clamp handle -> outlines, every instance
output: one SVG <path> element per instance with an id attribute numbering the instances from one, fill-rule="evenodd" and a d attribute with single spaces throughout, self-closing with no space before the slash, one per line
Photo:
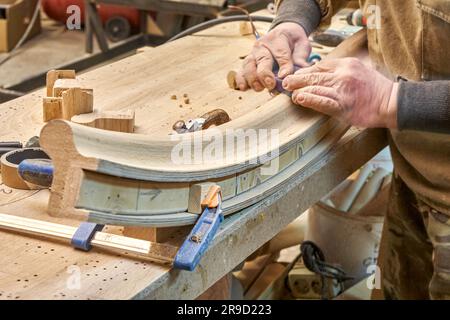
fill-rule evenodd
<path id="1" fill-rule="evenodd" d="M 192 271 L 196 268 L 218 230 L 220 224 L 223 220 L 223 216 L 221 207 L 222 197 L 220 186 L 214 185 L 216 186 L 211 186 L 206 196 L 201 203 L 204 210 L 197 221 L 192 230 L 178 251 L 174 259 L 173 266 L 178 269 Z"/>

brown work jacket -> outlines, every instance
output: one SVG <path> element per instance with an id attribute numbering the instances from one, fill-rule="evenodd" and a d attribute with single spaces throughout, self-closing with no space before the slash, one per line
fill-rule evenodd
<path id="1" fill-rule="evenodd" d="M 359 0 L 360 8 L 370 24 L 367 29 L 368 37 L 369 54 L 376 68 L 386 73 L 386 69 L 391 77 L 398 76 L 415 81 L 450 80 L 450 0 Z M 422 200 L 439 211 L 450 214 L 450 135 L 415 131 L 406 131 L 390 130 L 390 146 L 395 167 L 395 171 L 415 194 Z M 350 2 L 345 0 L 315 0 L 321 8 L 323 25 L 328 24 L 335 13 Z M 422 106 L 427 109 L 427 104 Z"/>

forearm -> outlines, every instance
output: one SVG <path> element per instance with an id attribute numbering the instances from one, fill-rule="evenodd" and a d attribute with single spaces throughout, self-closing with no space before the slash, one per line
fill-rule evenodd
<path id="1" fill-rule="evenodd" d="M 401 80 L 398 88 L 397 109 L 397 121 L 399 130 L 417 130 L 450 134 L 450 81 L 413 82 L 409 82 Z"/>

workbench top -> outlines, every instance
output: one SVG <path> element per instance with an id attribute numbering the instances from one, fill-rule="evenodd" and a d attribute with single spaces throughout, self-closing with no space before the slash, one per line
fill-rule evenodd
<path id="1" fill-rule="evenodd" d="M 195 298 L 281 230 L 285 226 L 373 156 L 387 144 L 383 130 L 351 130 L 329 154 L 307 168 L 284 189 L 265 200 L 227 218 L 195 272 L 173 270 L 169 267 L 93 250 L 87 253 L 76 250 L 67 245 L 0 230 L 0 299 L 78 299 Z M 239 23 L 227 23 L 160 47 L 147 50 L 130 57 L 79 76 L 85 86 L 94 88 L 94 107 L 104 110 L 136 110 L 136 132 L 148 134 L 155 132 L 169 132 L 173 122 L 181 116 L 185 119 L 194 118 L 214 108 L 225 108 L 234 119 L 272 98 L 268 93 L 241 92 L 228 89 L 226 82 L 227 71 L 239 68 L 241 61 L 238 57 L 247 55 L 254 41 L 253 37 L 239 35 Z M 0 141 L 20 140 L 24 142 L 34 135 L 38 135 L 42 126 L 42 99 L 44 91 L 40 90 L 0 106 Z M 75 226 L 80 222 L 64 218 L 50 217 L 46 212 L 49 191 L 45 190 L 35 191 L 14 190 L 0 184 L 0 213 L 10 214 Z M 185 92 L 189 95 L 190 103 L 181 105 L 180 100 L 171 100 L 172 94 L 181 97 Z M 112 233 L 121 233 L 121 227 L 107 227 Z M 268 24 L 258 23 L 258 29 L 265 31 Z M 356 154 L 349 160 L 348 155 L 351 151 Z"/>

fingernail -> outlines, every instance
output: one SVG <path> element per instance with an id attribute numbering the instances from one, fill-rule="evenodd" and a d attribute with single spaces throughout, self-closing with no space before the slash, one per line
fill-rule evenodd
<path id="1" fill-rule="evenodd" d="M 281 78 L 282 78 L 286 77 L 288 73 L 287 70 L 283 69 L 280 69 L 279 74 L 278 72 L 278 77 Z"/>
<path id="2" fill-rule="evenodd" d="M 288 78 L 287 78 L 283 80 L 282 85 L 284 89 L 288 90 L 289 86 L 289 82 Z"/>
<path id="3" fill-rule="evenodd" d="M 272 77 L 268 76 L 266 78 L 265 76 L 264 83 L 265 83 L 267 87 L 272 88 L 274 86 L 274 82 Z"/>
<path id="4" fill-rule="evenodd" d="M 302 102 L 304 101 L 304 97 L 301 93 L 297 93 L 296 98 L 297 102 L 301 103 Z"/>
<path id="5" fill-rule="evenodd" d="M 283 68 L 279 71 L 278 75 L 280 78 L 284 78 L 290 75 L 291 74 L 291 70 L 288 68 Z"/>

